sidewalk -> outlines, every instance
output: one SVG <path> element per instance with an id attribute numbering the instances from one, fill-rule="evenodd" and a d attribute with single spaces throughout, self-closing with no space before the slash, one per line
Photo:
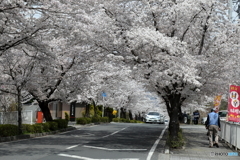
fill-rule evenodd
<path id="1" fill-rule="evenodd" d="M 160 154 L 159 156 L 159 160 L 211 160 L 221 160 L 225 159 L 232 160 L 240 160 L 240 154 L 240 153 L 233 149 L 232 149 L 220 139 L 219 140 L 219 148 L 213 147 L 215 148 L 209 148 L 209 143 L 207 135 L 206 136 L 207 131 L 203 125 L 188 125 L 182 124 L 181 123 L 180 128 L 182 128 L 184 137 L 185 137 L 186 143 L 183 149 L 171 149 L 169 150 L 169 154 Z M 234 156 L 229 156 L 232 152 Z M 236 156 L 237 153 L 239 156 Z"/>

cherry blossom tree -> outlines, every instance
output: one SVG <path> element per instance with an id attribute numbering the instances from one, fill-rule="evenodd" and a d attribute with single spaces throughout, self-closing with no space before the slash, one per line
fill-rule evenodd
<path id="1" fill-rule="evenodd" d="M 85 75 L 89 68 L 91 61 L 86 62 L 88 58 L 94 56 L 96 48 L 100 48 L 88 40 L 88 24 L 92 24 L 88 15 L 92 9 L 91 5 L 95 1 L 90 1 L 86 3 L 82 1 L 72 1 L 72 4 L 65 1 L 58 0 L 54 1 L 42 0 L 38 1 L 30 0 L 10 0 L 8 1 L 1 1 L 1 22 L 2 26 L 1 31 L 1 42 L 0 51 L 1 55 L 18 56 L 15 52 L 24 53 L 25 57 L 35 59 L 33 75 L 29 76 L 24 89 L 26 90 L 37 100 L 46 120 L 51 122 L 52 118 L 48 106 L 49 101 L 61 100 L 71 92 L 71 87 L 78 83 L 75 80 L 84 79 Z"/>
<path id="2" fill-rule="evenodd" d="M 60 98 L 56 96 L 63 78 L 66 74 L 73 66 L 76 61 L 82 61 L 79 55 L 73 54 L 75 53 L 79 54 L 84 49 L 78 47 L 83 39 L 87 37 L 80 34 L 85 32 L 79 32 L 79 26 L 70 18 L 81 19 L 87 22 L 88 20 L 84 18 L 83 13 L 78 10 L 75 12 L 77 1 L 75 5 L 70 6 L 66 3 L 59 1 L 52 2 L 50 1 L 34 1 L 13 0 L 9 1 L 1 1 L 1 39 L 0 54 L 2 57 L 2 69 L 6 69 L 3 64 L 7 64 L 6 57 L 11 57 L 12 60 L 16 59 L 16 64 L 18 57 L 22 58 L 22 56 L 28 58 L 35 58 L 34 67 L 28 68 L 34 71 L 33 75 L 28 77 L 28 81 L 23 79 L 24 85 L 20 85 L 22 90 L 23 86 L 25 86 L 25 90 L 28 90 L 37 100 L 45 116 L 46 120 L 52 120 L 48 107 L 49 102 Z M 24 69 L 16 65 L 13 69 L 10 65 L 9 76 L 14 69 L 21 71 Z M 65 25 L 66 21 L 69 25 Z M 60 11 L 65 9 L 65 12 Z M 78 21 L 79 25 L 82 22 Z M 5 77 L 3 76 L 3 82 Z M 82 15 L 81 17 L 77 15 Z"/>
<path id="3" fill-rule="evenodd" d="M 167 107 L 170 118 L 169 128 L 171 141 L 178 141 L 178 137 L 179 125 L 178 116 L 181 111 L 181 106 L 190 100 L 196 100 L 203 96 L 211 96 L 217 93 L 226 90 L 228 86 L 225 82 L 230 82 L 232 77 L 230 76 L 229 67 L 224 64 L 231 63 L 231 58 L 237 55 L 239 41 L 234 33 L 238 28 L 230 23 L 226 16 L 227 10 L 225 1 L 209 0 L 194 1 L 188 0 L 170 0 L 166 1 L 158 0 L 145 0 L 141 1 L 127 0 L 118 1 L 102 2 L 101 6 L 105 13 L 105 16 L 111 18 L 107 21 L 108 26 L 105 25 L 107 32 L 101 33 L 94 36 L 108 38 L 98 42 L 98 46 L 102 46 L 103 51 L 119 56 L 124 57 L 124 62 L 132 67 L 137 76 L 142 75 L 141 80 L 146 79 L 149 83 L 150 88 L 154 88 L 159 95 L 164 101 Z"/>
<path id="4" fill-rule="evenodd" d="M 18 51 L 11 48 L 7 51 L 5 51 L 5 54 L 0 57 L 1 66 L 0 69 L 2 74 L 0 76 L 0 81 L 1 87 L 0 91 L 3 93 L 6 93 L 6 95 L 11 95 L 17 99 L 18 120 L 19 135 L 20 134 L 22 134 L 22 115 L 21 117 L 22 109 L 22 94 L 21 94 L 30 78 L 34 69 L 34 65 L 35 59 L 30 57 L 26 58 L 24 52 L 18 52 Z M 10 52 L 11 54 L 8 53 Z"/>
<path id="5" fill-rule="evenodd" d="M 186 0 L 117 0 L 111 1 L 97 0 L 81 1 L 71 0 L 71 2 L 59 0 L 52 1 L 48 0 L 41 0 L 37 2 L 33 1 L 11 1 L 1 2 L 2 32 L 0 47 L 0 54 L 12 53 L 13 49 L 23 52 L 26 56 L 40 59 L 35 64 L 35 69 L 26 88 L 38 101 L 46 119 L 52 121 L 47 105 L 50 101 L 64 98 L 69 100 L 74 99 L 78 94 L 81 99 L 91 99 L 96 102 L 101 90 L 118 95 L 107 100 L 109 104 L 133 103 L 128 107 L 135 110 L 136 97 L 139 97 L 142 91 L 155 91 L 165 104 L 170 118 L 169 131 L 172 142 L 178 141 L 179 122 L 177 117 L 181 112 L 182 107 L 193 100 L 201 105 L 202 97 L 209 96 L 225 91 L 228 87 L 228 83 L 237 82 L 232 66 L 238 68 L 237 58 L 239 51 L 239 33 L 239 25 L 229 23 L 226 13 L 228 9 L 225 0 L 202 0 L 198 1 Z M 137 90 L 137 94 L 131 97 L 133 90 Z M 16 17 L 12 16 L 19 12 L 23 13 Z M 125 82 L 131 82 L 131 88 Z M 140 109 L 147 105 L 139 105 Z M 135 87 L 141 84 L 139 90 Z M 121 86 L 115 86 L 118 82 Z"/>

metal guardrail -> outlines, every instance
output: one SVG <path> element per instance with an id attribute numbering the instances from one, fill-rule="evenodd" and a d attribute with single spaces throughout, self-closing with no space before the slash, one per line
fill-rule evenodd
<path id="1" fill-rule="evenodd" d="M 230 145 L 230 147 L 235 147 L 236 150 L 240 149 L 240 124 L 236 124 L 232 122 L 221 121 L 220 124 L 221 122 L 221 131 L 219 133 L 220 138 Z"/>

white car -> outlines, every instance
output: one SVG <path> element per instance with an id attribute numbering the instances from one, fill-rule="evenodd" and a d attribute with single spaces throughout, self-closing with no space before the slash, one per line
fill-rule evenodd
<path id="1" fill-rule="evenodd" d="M 147 123 L 155 123 L 164 124 L 165 122 L 165 117 L 161 114 L 159 112 L 151 111 L 152 112 L 147 112 L 149 113 L 145 115 L 144 122 Z"/>

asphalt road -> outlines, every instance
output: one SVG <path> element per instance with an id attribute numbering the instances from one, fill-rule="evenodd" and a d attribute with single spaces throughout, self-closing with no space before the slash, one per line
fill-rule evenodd
<path id="1" fill-rule="evenodd" d="M 81 127 L 76 130 L 66 132 L 59 134 L 47 136 L 43 137 L 3 143 L 0 143 L 0 160 L 78 160 L 76 159 L 85 160 L 154 160 L 158 160 L 158 154 L 163 152 L 165 143 L 162 139 L 162 136 L 166 128 L 166 124 L 146 124 L 124 123 L 108 123 L 110 124 L 105 124 Z"/>

